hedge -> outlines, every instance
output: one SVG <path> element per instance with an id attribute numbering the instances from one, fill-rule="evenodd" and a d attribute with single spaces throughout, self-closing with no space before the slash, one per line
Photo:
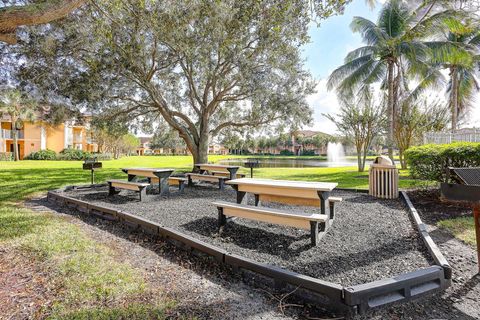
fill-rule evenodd
<path id="1" fill-rule="evenodd" d="M 30 153 L 29 155 L 24 158 L 27 160 L 55 160 L 57 156 L 56 155 L 55 151 L 54 151 L 47 149 L 46 150 L 42 150 L 35 152 Z"/>
<path id="2" fill-rule="evenodd" d="M 442 182 L 446 181 L 446 167 L 480 167 L 480 143 L 457 142 L 449 144 L 431 144 L 409 148 L 406 152 L 405 155 L 412 177 L 420 179 Z"/>

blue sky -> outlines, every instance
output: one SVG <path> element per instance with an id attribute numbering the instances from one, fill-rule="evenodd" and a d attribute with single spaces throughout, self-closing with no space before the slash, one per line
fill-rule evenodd
<path id="1" fill-rule="evenodd" d="M 311 73 L 318 82 L 317 89 L 317 93 L 307 98 L 314 111 L 314 122 L 310 129 L 318 130 L 329 133 L 336 133 L 336 126 L 330 121 L 321 115 L 323 113 L 336 113 L 338 109 L 338 103 L 335 93 L 331 92 L 326 89 L 326 78 L 334 69 L 343 64 L 343 60 L 347 53 L 356 48 L 362 45 L 360 34 L 354 34 L 350 28 L 350 24 L 354 16 L 360 16 L 375 21 L 381 8 L 381 3 L 385 0 L 377 0 L 377 4 L 373 9 L 368 6 L 364 0 L 354 0 L 347 7 L 343 15 L 329 18 L 321 23 L 320 28 L 315 25 L 310 28 L 311 43 L 304 47 L 303 55 L 305 59 L 305 66 Z M 470 118 L 471 120 L 468 126 L 473 126 L 480 127 L 480 108 L 477 102 Z M 479 97 L 476 101 L 480 101 Z"/>
<path id="2" fill-rule="evenodd" d="M 334 92 L 327 91 L 326 86 L 326 79 L 331 72 L 337 67 L 343 64 L 344 57 L 352 50 L 362 45 L 360 34 L 354 34 L 350 28 L 350 24 L 354 16 L 361 16 L 371 20 L 376 21 L 377 14 L 380 9 L 380 5 L 375 6 L 372 10 L 363 0 L 355 0 L 348 5 L 343 15 L 331 17 L 326 20 L 322 21 L 320 26 L 312 25 L 310 31 L 311 42 L 303 48 L 303 55 L 306 67 L 318 82 L 317 89 L 317 93 L 308 99 L 310 105 L 314 110 L 314 123 L 311 128 L 333 134 L 336 130 L 335 125 L 321 115 L 324 113 L 335 113 L 338 108 L 338 103 Z"/>

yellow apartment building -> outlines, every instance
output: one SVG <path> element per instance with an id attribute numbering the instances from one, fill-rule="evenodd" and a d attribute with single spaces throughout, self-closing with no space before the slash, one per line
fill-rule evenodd
<path id="1" fill-rule="evenodd" d="M 92 152 L 96 152 L 99 148 L 93 141 L 88 117 L 82 124 L 76 123 L 73 119 L 55 127 L 50 126 L 42 122 L 26 122 L 21 129 L 17 130 L 17 134 L 20 159 L 33 152 L 41 150 L 49 149 L 58 153 L 64 149 L 71 148 Z M 0 117 L 0 153 L 13 152 L 12 124 L 8 116 L 4 115 Z"/>

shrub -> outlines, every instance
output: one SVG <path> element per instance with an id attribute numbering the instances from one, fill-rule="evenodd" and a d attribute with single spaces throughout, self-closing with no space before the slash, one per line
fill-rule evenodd
<path id="1" fill-rule="evenodd" d="M 480 143 L 455 142 L 457 143 L 436 145 L 432 144 L 409 148 L 406 152 L 405 156 L 413 177 L 421 179 L 442 182 L 446 181 L 446 167 L 476 167 L 480 166 Z"/>
<path id="2" fill-rule="evenodd" d="M 301 155 L 304 156 L 314 156 L 316 155 L 314 151 L 312 150 L 307 150 L 303 151 Z"/>
<path id="3" fill-rule="evenodd" d="M 11 152 L 0 152 L 0 161 L 13 161 L 13 153 Z"/>
<path id="4" fill-rule="evenodd" d="M 68 148 L 70 149 L 65 149 L 60 152 L 58 158 L 60 160 L 84 160 L 85 158 L 89 158 L 91 157 L 91 153 L 83 151 L 83 150 L 72 149 Z"/>
<path id="5" fill-rule="evenodd" d="M 24 158 L 27 160 L 54 160 L 58 157 L 57 156 L 54 150 L 45 149 L 47 150 L 42 150 L 30 153 L 29 155 Z"/>
<path id="6" fill-rule="evenodd" d="M 97 161 L 100 161 L 111 160 L 113 157 L 111 153 L 93 153 L 95 154 L 91 154 L 90 157 L 95 158 L 97 158 Z"/>
<path id="7" fill-rule="evenodd" d="M 280 151 L 280 155 L 287 156 L 291 156 L 295 154 L 291 151 L 287 149 L 282 150 Z"/>

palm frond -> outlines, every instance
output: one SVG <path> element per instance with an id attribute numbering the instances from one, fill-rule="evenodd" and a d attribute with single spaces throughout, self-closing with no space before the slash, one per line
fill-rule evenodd
<path id="1" fill-rule="evenodd" d="M 354 72 L 359 68 L 366 63 L 373 60 L 373 55 L 367 55 L 355 59 L 344 64 L 333 71 L 330 75 L 327 82 L 327 88 L 330 90 L 336 87 L 343 80 Z"/>
<path id="2" fill-rule="evenodd" d="M 354 17 L 350 25 L 353 32 L 359 32 L 361 35 L 364 42 L 368 45 L 372 46 L 384 41 L 388 39 L 388 35 L 383 31 L 373 22 L 365 18 L 361 17 Z"/>

